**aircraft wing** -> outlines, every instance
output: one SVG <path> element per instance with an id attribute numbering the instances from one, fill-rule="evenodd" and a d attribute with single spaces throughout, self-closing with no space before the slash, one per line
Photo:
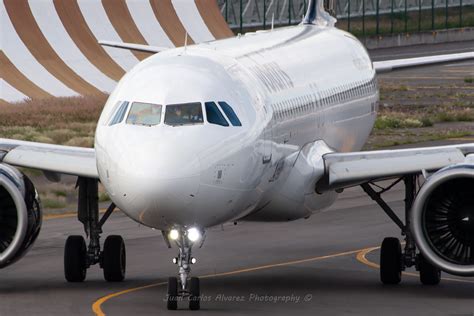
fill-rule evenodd
<path id="1" fill-rule="evenodd" d="M 445 63 L 450 62 L 456 62 L 465 60 L 474 59 L 474 52 L 468 52 L 464 53 L 460 53 L 440 55 L 432 56 L 411 58 L 383 61 L 373 62 L 374 67 L 377 73 L 389 72 L 394 70 L 428 65 Z"/>
<path id="2" fill-rule="evenodd" d="M 320 181 L 316 185 L 318 191 L 323 191 L 339 189 L 356 185 L 368 182 L 392 178 L 408 174 L 416 174 L 435 171 L 451 165 L 467 162 L 471 160 L 474 161 L 474 144 L 464 144 L 458 145 L 409 149 L 387 150 L 345 153 L 328 153 L 323 156 L 324 166 L 324 174 Z"/>
<path id="3" fill-rule="evenodd" d="M 55 174 L 66 174 L 97 179 L 99 178 L 96 164 L 95 149 L 77 147 L 56 145 L 6 139 L 0 139 L 0 162 L 6 163 L 15 166 L 37 169 Z"/>
<path id="4" fill-rule="evenodd" d="M 154 54 L 168 49 L 170 48 L 164 47 L 153 46 L 147 45 L 129 43 L 117 42 L 101 40 L 99 43 L 102 46 L 135 51 Z"/>

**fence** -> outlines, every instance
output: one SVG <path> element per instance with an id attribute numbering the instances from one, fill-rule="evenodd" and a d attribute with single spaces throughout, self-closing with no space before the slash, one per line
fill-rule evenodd
<path id="1" fill-rule="evenodd" d="M 336 12 L 338 19 L 338 27 L 345 29 L 358 36 L 377 35 L 443 29 L 470 26 L 474 26 L 474 0 L 336 0 Z M 224 17 L 233 30 L 241 33 L 248 30 L 269 28 L 272 24 L 279 26 L 296 24 L 300 22 L 306 10 L 307 0 L 218 0 L 219 6 Z"/>

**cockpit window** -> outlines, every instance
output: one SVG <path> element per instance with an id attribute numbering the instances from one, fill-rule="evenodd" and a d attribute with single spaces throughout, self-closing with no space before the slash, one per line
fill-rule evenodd
<path id="1" fill-rule="evenodd" d="M 173 126 L 187 125 L 198 124 L 203 124 L 203 116 L 201 103 L 196 102 L 194 103 L 181 104 L 167 105 L 164 123 Z"/>
<path id="2" fill-rule="evenodd" d="M 130 102 L 124 102 L 120 101 L 119 103 L 118 101 L 118 108 L 110 121 L 108 125 L 110 126 L 118 124 L 122 122 L 126 113 L 129 103 Z"/>
<path id="3" fill-rule="evenodd" d="M 213 102 L 206 102 L 205 105 L 206 109 L 207 121 L 211 124 L 219 125 L 224 126 L 229 126 L 229 124 L 218 108 L 216 104 Z"/>
<path id="4" fill-rule="evenodd" d="M 229 120 L 232 124 L 234 126 L 242 126 L 241 122 L 236 114 L 232 108 L 228 103 L 221 101 L 223 102 L 218 102 L 220 106 L 224 112 L 227 116 Z"/>
<path id="5" fill-rule="evenodd" d="M 162 105 L 153 104 L 138 102 L 134 102 L 131 107 L 126 122 L 128 124 L 137 125 L 152 126 L 160 124 L 161 120 L 162 110 Z"/>

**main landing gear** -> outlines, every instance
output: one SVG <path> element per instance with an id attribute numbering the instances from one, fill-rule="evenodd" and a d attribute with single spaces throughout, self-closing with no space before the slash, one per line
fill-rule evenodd
<path id="1" fill-rule="evenodd" d="M 417 175 L 406 175 L 385 188 L 370 183 L 366 183 L 361 185 L 364 191 L 376 202 L 401 230 L 401 234 L 405 237 L 405 245 L 403 249 L 401 244 L 398 238 L 390 237 L 385 238 L 382 243 L 380 257 L 380 279 L 383 284 L 397 284 L 401 282 L 402 272 L 408 267 L 414 266 L 419 273 L 421 283 L 425 285 L 436 285 L 440 283 L 441 277 L 441 271 L 425 259 L 421 253 L 417 252 L 416 246 L 410 227 L 410 212 L 417 193 Z M 400 219 L 386 202 L 382 198 L 382 194 L 390 190 L 402 180 L 405 186 L 405 223 Z M 374 186 L 380 189 L 375 191 Z"/>
<path id="2" fill-rule="evenodd" d="M 185 298 L 189 298 L 189 310 L 199 310 L 200 308 L 201 295 L 200 290 L 200 280 L 196 277 L 190 277 L 191 267 L 192 264 L 196 263 L 196 259 L 192 257 L 192 247 L 198 243 L 200 248 L 204 241 L 203 232 L 196 228 L 193 227 L 188 229 L 182 228 L 171 229 L 168 234 L 164 233 L 165 240 L 167 241 L 169 247 L 171 247 L 170 240 L 174 241 L 178 248 L 178 256 L 172 260 L 178 267 L 178 277 L 171 277 L 168 279 L 167 306 L 168 310 L 176 310 L 178 307 L 178 302 L 183 300 Z"/>
<path id="3" fill-rule="evenodd" d="M 102 250 L 100 246 L 100 236 L 102 233 L 102 228 L 104 224 L 115 209 L 113 202 L 99 220 L 98 193 L 98 181 L 94 179 L 79 178 L 77 184 L 79 190 L 78 209 L 78 220 L 83 223 L 86 234 L 89 238 L 89 242 L 87 246 L 84 237 L 77 235 L 69 236 L 66 241 L 64 256 L 64 269 L 65 277 L 68 282 L 82 282 L 86 279 L 87 270 L 89 267 L 98 263 L 103 270 L 104 277 L 106 281 L 113 282 L 123 281 L 125 277 L 126 265 L 126 256 L 124 240 L 121 236 L 113 235 L 107 237 Z"/>

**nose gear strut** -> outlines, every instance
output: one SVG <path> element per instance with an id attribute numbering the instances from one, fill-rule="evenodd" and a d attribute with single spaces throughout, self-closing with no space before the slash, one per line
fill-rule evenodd
<path id="1" fill-rule="evenodd" d="M 195 244 L 196 243 L 189 240 L 186 229 L 179 229 L 179 237 L 174 240 L 174 241 L 178 248 L 178 256 L 172 260 L 178 267 L 178 277 L 170 277 L 168 281 L 167 306 L 168 310 L 176 310 L 177 308 L 178 302 L 185 298 L 189 298 L 189 308 L 192 310 L 200 310 L 200 280 L 196 277 L 190 277 L 191 269 L 191 265 L 195 263 L 196 259 L 192 257 L 192 249 Z M 168 245 L 171 246 L 167 234 L 163 234 Z"/>

